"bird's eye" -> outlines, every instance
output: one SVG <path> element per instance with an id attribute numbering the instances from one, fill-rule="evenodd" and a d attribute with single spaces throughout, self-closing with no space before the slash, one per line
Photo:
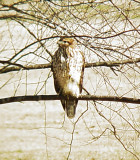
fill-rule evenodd
<path id="1" fill-rule="evenodd" d="M 62 41 L 65 43 L 67 43 L 67 41 Z"/>

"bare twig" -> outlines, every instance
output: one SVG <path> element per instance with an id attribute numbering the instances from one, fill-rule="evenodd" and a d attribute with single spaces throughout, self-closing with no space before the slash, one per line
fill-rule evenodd
<path id="1" fill-rule="evenodd" d="M 139 160 L 138 156 L 126 147 L 117 133 L 117 131 L 115 125 L 101 113 L 98 109 L 98 107 L 97 107 L 95 102 L 94 101 L 94 106 L 98 114 L 102 117 L 112 126 L 113 130 L 110 131 L 114 134 L 114 135 L 117 140 L 118 140 L 125 150 L 132 154 L 137 160 Z"/>

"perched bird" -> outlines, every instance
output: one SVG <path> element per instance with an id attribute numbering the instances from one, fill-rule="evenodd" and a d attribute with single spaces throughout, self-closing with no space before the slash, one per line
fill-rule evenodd
<path id="1" fill-rule="evenodd" d="M 78 101 L 77 99 L 82 91 L 83 80 L 84 70 L 85 61 L 83 53 L 78 49 L 77 45 L 77 41 L 73 38 L 69 38 L 63 37 L 57 42 L 59 46 L 58 50 L 55 53 L 52 58 L 52 69 L 54 80 L 54 84 L 56 92 L 61 96 L 65 97 L 64 98 L 61 102 L 64 110 L 66 111 L 68 118 L 73 118 L 75 115 L 77 105 Z"/>

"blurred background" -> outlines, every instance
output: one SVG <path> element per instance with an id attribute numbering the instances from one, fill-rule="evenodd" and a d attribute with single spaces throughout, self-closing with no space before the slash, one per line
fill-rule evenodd
<path id="1" fill-rule="evenodd" d="M 100 96 L 106 96 L 127 97 L 135 99 L 140 98 L 140 52 L 140 2 L 136 0 L 90 0 L 85 1 L 79 0 L 74 1 L 52 0 L 48 1 L 30 0 L 0 0 L 0 98 L 31 95 L 52 95 L 57 93 L 55 93 L 51 68 L 43 68 L 42 64 L 50 64 L 52 56 L 58 48 L 57 42 L 61 36 L 73 36 L 78 42 L 78 46 L 84 54 L 86 59 L 86 64 L 91 63 L 91 67 L 85 69 L 84 80 L 84 87 L 91 95 Z M 79 101 L 75 118 L 71 120 L 67 118 L 59 101 L 31 101 L 27 102 L 19 102 L 0 104 L 0 160 L 55 160 L 60 159 L 79 160 L 129 160 L 140 159 L 140 104 L 115 102 L 89 101 Z M 88 94 L 83 90 L 82 95 Z"/>

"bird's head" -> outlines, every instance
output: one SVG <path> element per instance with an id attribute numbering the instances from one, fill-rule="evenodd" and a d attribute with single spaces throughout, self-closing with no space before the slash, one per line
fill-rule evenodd
<path id="1" fill-rule="evenodd" d="M 57 42 L 59 46 L 64 47 L 68 47 L 75 48 L 77 44 L 77 41 L 73 38 L 62 38 Z"/>

